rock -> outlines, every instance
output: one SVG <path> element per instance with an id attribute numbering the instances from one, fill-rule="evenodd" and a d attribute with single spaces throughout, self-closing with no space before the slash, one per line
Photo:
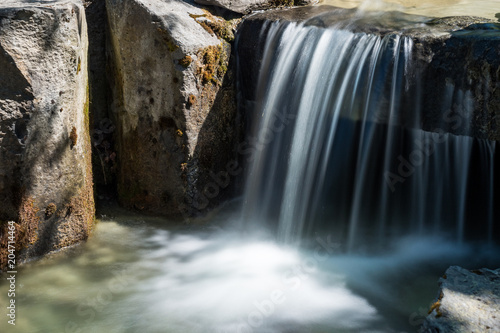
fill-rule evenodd
<path id="1" fill-rule="evenodd" d="M 420 126 L 427 131 L 439 130 L 457 135 L 464 135 L 483 139 L 500 140 L 500 62 L 500 25 L 488 19 L 473 17 L 452 17 L 440 19 L 428 18 L 396 12 L 366 12 L 361 15 L 355 10 L 336 8 L 329 5 L 276 10 L 254 14 L 246 18 L 238 30 L 238 52 L 239 62 L 246 64 L 239 69 L 241 78 L 241 93 L 246 104 L 252 104 L 256 98 L 256 85 L 266 36 L 273 22 L 298 22 L 307 26 L 314 26 L 322 28 L 333 27 L 359 33 L 376 34 L 382 37 L 395 34 L 409 37 L 412 41 L 412 65 L 406 75 L 413 78 L 408 91 L 417 91 L 422 105 L 422 117 L 416 126 Z M 401 125 L 413 128 L 415 115 L 410 112 L 401 117 Z M 450 95 L 448 105 L 443 105 L 444 96 Z M 416 99 L 407 103 L 411 105 L 417 103 Z M 380 121 L 388 120 L 381 117 Z"/>
<path id="2" fill-rule="evenodd" d="M 90 96 L 91 132 L 91 138 L 93 149 L 92 159 L 93 163 L 94 184 L 96 188 L 96 192 L 110 198 L 114 197 L 116 190 L 116 184 L 115 173 L 116 167 L 115 150 L 113 136 L 115 126 L 109 118 L 109 112 L 108 107 L 111 102 L 111 93 L 106 73 L 106 44 L 107 18 L 105 4 L 105 0 L 87 0 L 85 3 L 85 12 L 88 26 L 89 52 L 88 58 L 89 66 Z"/>
<path id="3" fill-rule="evenodd" d="M 7 256 L 7 220 L 16 221 L 16 249 L 20 252 L 17 257 L 18 261 L 85 240 L 92 230 L 94 219 L 94 207 L 88 124 L 87 29 L 82 4 L 77 1 L 62 0 L 47 2 L 43 1 L 7 0 L 0 4 L 0 198 L 2 204 L 0 208 L 0 267 L 5 268 Z"/>
<path id="4" fill-rule="evenodd" d="M 204 5 L 208 5 L 215 6 L 227 9 L 231 11 L 243 14 L 247 14 L 255 10 L 259 10 L 271 8 L 276 7 L 283 7 L 300 6 L 313 4 L 319 2 L 316 0 L 235 0 L 195 0 L 196 3 Z"/>
<path id="5" fill-rule="evenodd" d="M 451 90 L 455 94 L 453 104 L 448 107 L 445 122 L 447 126 L 443 124 L 443 116 L 435 112 L 426 112 L 422 125 L 426 128 L 437 128 L 442 125 L 448 132 L 460 135 L 466 135 L 482 139 L 500 141 L 500 24 L 481 19 L 465 17 L 467 18 L 448 18 L 444 20 L 437 20 L 436 24 L 444 28 L 449 27 L 453 29 L 441 39 L 437 38 L 426 38 L 421 40 L 427 41 L 427 49 L 421 53 L 431 54 L 432 58 L 423 62 L 422 66 L 425 70 L 423 80 L 427 83 L 424 92 L 424 110 L 434 110 Z M 431 82 L 441 82 L 432 86 Z"/>
<path id="6" fill-rule="evenodd" d="M 429 314 L 426 318 L 420 332 L 425 333 L 450 332 L 462 333 L 477 332 L 500 332 L 500 269 L 494 270 L 485 269 L 473 270 L 471 271 L 457 266 L 453 266 L 448 269 L 443 277 L 439 281 L 440 287 L 437 299 L 430 309 Z"/>
<path id="7" fill-rule="evenodd" d="M 230 43 L 234 38 L 233 29 L 238 20 L 227 21 L 210 13 L 189 1 L 106 0 L 110 29 L 111 79 L 113 93 L 112 120 L 116 125 L 115 137 L 119 164 L 117 181 L 119 199 L 123 205 L 143 212 L 176 217 L 195 215 L 223 199 L 225 195 L 223 189 L 230 188 L 225 179 L 217 184 L 211 174 L 225 173 L 226 165 L 235 156 L 232 152 L 237 133 L 235 128 L 236 112 L 234 83 L 230 67 Z M 208 193 L 202 193 L 209 184 Z"/>

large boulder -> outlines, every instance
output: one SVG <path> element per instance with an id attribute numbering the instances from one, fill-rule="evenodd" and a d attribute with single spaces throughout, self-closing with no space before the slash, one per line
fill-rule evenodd
<path id="1" fill-rule="evenodd" d="M 486 268 L 471 271 L 457 266 L 453 266 L 448 269 L 443 277 L 439 281 L 440 286 L 437 298 L 430 308 L 429 313 L 425 320 L 420 332 L 425 333 L 452 332 L 457 333 L 482 332 L 500 332 L 500 269 L 494 270 L 484 269 Z"/>
<path id="2" fill-rule="evenodd" d="M 16 249 L 21 251 L 18 259 L 42 254 L 86 239 L 91 231 L 94 220 L 94 207 L 88 124 L 87 30 L 83 8 L 80 2 L 64 0 L 53 1 L 3 0 L 0 5 L 0 198 L 2 204 L 0 208 L 1 227 L 0 232 L 0 266 L 5 267 L 7 256 L 7 221 L 15 221 Z"/>
<path id="3" fill-rule="evenodd" d="M 230 62 L 231 42 L 234 38 L 233 29 L 237 20 L 227 21 L 210 13 L 190 1 L 172 0 L 165 1 L 125 0 L 107 0 L 109 27 L 111 82 L 113 94 L 112 119 L 116 126 L 115 137 L 118 164 L 117 177 L 119 201 L 125 206 L 145 212 L 175 217 L 196 215 L 221 201 L 225 195 L 223 190 L 230 188 L 231 178 L 227 170 L 228 166 L 232 168 L 233 148 L 238 132 L 235 127 L 236 121 L 235 92 Z"/>

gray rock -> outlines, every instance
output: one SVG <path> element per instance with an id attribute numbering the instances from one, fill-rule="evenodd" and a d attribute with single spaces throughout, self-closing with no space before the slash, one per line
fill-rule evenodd
<path id="1" fill-rule="evenodd" d="M 0 202 L 0 221 L 12 220 L 16 222 L 17 250 L 24 249 L 20 256 L 24 258 L 37 255 L 78 242 L 87 238 L 93 226 L 94 209 L 88 125 L 87 29 L 82 4 L 77 1 L 37 1 L 7 0 L 0 3 Z M 6 223 L 0 222 L 1 266 L 5 266 L 7 244 Z"/>
<path id="2" fill-rule="evenodd" d="M 316 0 L 195 0 L 196 3 L 204 5 L 208 5 L 215 6 L 223 8 L 239 13 L 243 14 L 247 14 L 255 10 L 259 10 L 271 8 L 276 7 L 283 7 L 300 6 L 312 4 L 319 2 Z"/>
<path id="3" fill-rule="evenodd" d="M 119 164 L 117 181 L 120 202 L 124 205 L 141 211 L 175 217 L 195 215 L 223 198 L 222 189 L 228 187 L 225 182 L 207 196 L 203 194 L 206 184 L 213 183 L 210 172 L 225 171 L 225 166 L 232 155 L 231 150 L 236 133 L 234 127 L 236 113 L 234 88 L 229 68 L 230 42 L 234 37 L 232 28 L 236 21 L 230 22 L 215 16 L 188 1 L 172 0 L 165 1 L 125 0 L 107 0 L 110 35 L 111 72 L 113 96 L 112 117 L 116 125 L 116 141 Z"/>
<path id="4" fill-rule="evenodd" d="M 431 307 L 429 314 L 426 318 L 420 332 L 425 333 L 450 332 L 459 333 L 484 332 L 500 332 L 500 269 L 494 270 L 485 269 L 473 270 L 471 271 L 457 266 L 453 266 L 448 269 L 443 277 L 439 281 L 440 287 L 437 299 Z"/>

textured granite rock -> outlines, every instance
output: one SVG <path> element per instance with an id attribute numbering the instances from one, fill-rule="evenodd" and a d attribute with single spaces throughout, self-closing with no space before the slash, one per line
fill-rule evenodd
<path id="1" fill-rule="evenodd" d="M 113 96 L 112 119 L 116 126 L 115 135 L 118 165 L 117 178 L 119 199 L 123 205 L 144 212 L 177 217 L 195 215 L 222 200 L 224 190 L 229 184 L 218 185 L 217 191 L 204 194 L 205 188 L 214 182 L 210 174 L 225 171 L 225 166 L 231 158 L 233 142 L 236 136 L 235 125 L 236 110 L 235 93 L 230 65 L 230 42 L 234 39 L 233 28 L 237 21 L 227 21 L 212 14 L 189 1 L 106 0 L 110 31 L 111 72 Z"/>
<path id="2" fill-rule="evenodd" d="M 439 281 L 440 286 L 438 296 L 435 302 L 431 307 L 420 331 L 423 333 L 441 333 L 448 332 L 453 333 L 492 332 L 500 332 L 500 269 L 494 270 L 485 269 L 473 270 L 468 270 L 457 266 L 453 266 L 448 269 L 443 277 Z"/>
<path id="3" fill-rule="evenodd" d="M 82 4 L 77 1 L 38 1 L 9 0 L 0 2 L 0 199 L 2 203 L 0 210 L 1 229 L 0 233 L 1 253 L 0 257 L 2 267 L 6 265 L 7 235 L 7 220 L 16 221 L 16 249 L 20 252 L 18 259 L 42 254 L 86 239 L 92 229 L 94 220 L 94 207 L 88 124 L 87 28 Z"/>

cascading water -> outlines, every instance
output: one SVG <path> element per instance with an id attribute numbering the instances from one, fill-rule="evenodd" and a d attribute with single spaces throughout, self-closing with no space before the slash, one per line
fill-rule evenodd
<path id="1" fill-rule="evenodd" d="M 494 208 L 494 166 L 495 142 L 471 138 L 466 124 L 463 136 L 448 132 L 456 116 L 465 123 L 473 116 L 474 102 L 470 92 L 455 87 L 453 82 L 445 82 L 445 93 L 440 99 L 438 109 L 442 126 L 429 130 L 422 127 L 424 116 L 421 75 L 413 60 L 415 52 L 413 39 L 401 33 L 370 34 L 349 31 L 348 26 L 325 28 L 307 23 L 273 22 L 265 31 L 265 44 L 250 139 L 258 143 L 250 165 L 243 207 L 243 219 L 250 223 L 264 223 L 276 229 L 279 239 L 287 243 L 295 243 L 319 233 L 330 233 L 350 250 L 367 243 L 382 245 L 393 235 L 448 233 L 458 243 L 468 239 L 493 241 L 495 213 Z M 450 109 L 460 109 L 458 115 L 450 116 Z M 477 200 L 478 194 L 485 199 Z"/>
<path id="2" fill-rule="evenodd" d="M 265 43 L 261 66 L 258 96 L 248 94 L 257 81 L 248 78 L 255 72 L 251 60 L 239 68 L 248 77 L 239 84 L 246 115 L 254 115 L 253 132 L 238 147 L 240 155 L 251 161 L 243 214 L 251 230 L 257 222 L 274 227 L 284 241 L 293 242 L 304 236 L 315 236 L 311 246 L 293 247 L 280 244 L 267 234 L 242 233 L 231 205 L 201 227 L 190 224 L 179 225 L 165 219 L 143 216 L 113 206 L 103 207 L 93 236 L 85 243 L 20 266 L 16 278 L 16 327 L 8 324 L 6 315 L 0 322 L 0 332 L 45 332 L 280 333 L 388 333 L 417 331 L 426 316 L 436 294 L 437 282 L 448 266 L 458 264 L 469 269 L 500 267 L 500 252 L 493 247 L 453 242 L 427 234 L 449 230 L 455 240 L 474 238 L 498 242 L 498 171 L 499 159 L 494 142 L 472 138 L 465 133 L 477 134 L 471 119 L 478 117 L 477 93 L 481 93 L 483 101 L 495 93 L 490 82 L 498 85 L 498 64 L 493 69 L 497 76 L 460 84 L 460 68 L 453 68 L 453 73 L 434 85 L 436 99 L 423 92 L 430 76 L 423 77 L 418 65 L 421 42 L 398 27 L 388 34 L 366 25 L 361 29 L 378 33 L 364 34 L 348 27 L 327 28 L 328 16 L 299 24 L 265 23 L 264 27 L 252 25 L 252 17 L 246 18 L 239 33 L 257 37 L 257 26 Z M 339 252 L 341 244 L 355 249 L 370 239 L 391 245 L 391 251 L 361 254 Z M 260 43 L 245 42 L 236 44 L 237 54 L 260 58 Z M 9 304 L 11 281 L 0 279 L 0 304 Z M 471 54 L 491 50 L 492 58 L 498 55 L 498 40 L 478 47 Z M 448 61 L 441 62 L 433 72 L 446 68 Z M 479 65 L 483 75 L 489 67 Z M 318 6 L 305 10 L 322 11 Z M 438 42 L 437 53 L 445 46 Z M 411 25 L 419 29 L 420 20 Z M 458 314 L 466 319 L 470 312 Z"/>

